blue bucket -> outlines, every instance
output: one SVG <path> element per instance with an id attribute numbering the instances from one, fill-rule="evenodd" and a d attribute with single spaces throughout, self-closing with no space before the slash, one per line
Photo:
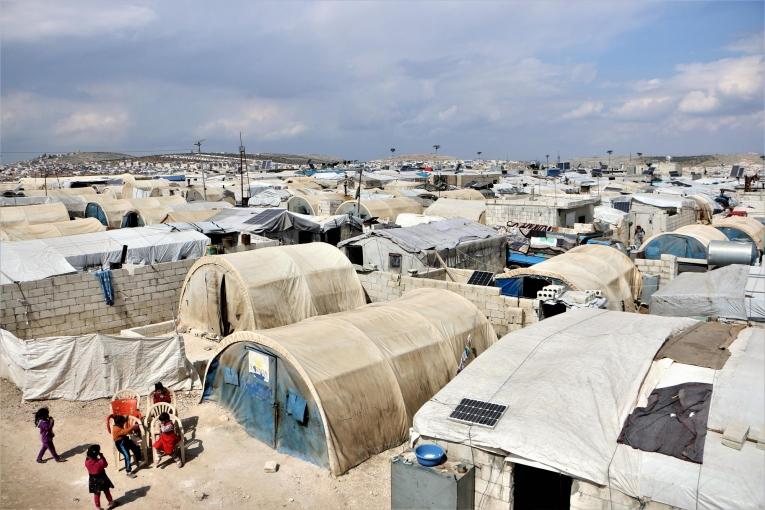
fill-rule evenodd
<path id="1" fill-rule="evenodd" d="M 415 447 L 415 454 L 420 465 L 428 467 L 431 467 L 439 465 L 445 461 L 445 453 L 444 449 L 437 445 L 433 444 L 423 444 Z"/>

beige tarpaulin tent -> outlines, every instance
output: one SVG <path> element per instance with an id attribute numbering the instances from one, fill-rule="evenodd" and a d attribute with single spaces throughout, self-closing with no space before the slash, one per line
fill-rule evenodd
<path id="1" fill-rule="evenodd" d="M 86 216 L 91 217 L 97 217 L 102 215 L 90 205 L 95 204 L 100 211 L 105 219 L 107 228 L 121 228 L 124 216 L 130 213 L 139 213 L 129 200 L 123 199 L 113 199 L 99 195 L 89 198 L 88 208 L 86 208 Z"/>
<path id="2" fill-rule="evenodd" d="M 516 269 L 497 276 L 497 279 L 536 276 L 555 279 L 563 282 L 574 290 L 601 290 L 604 296 L 608 299 L 607 306 L 609 310 L 635 311 L 635 302 L 642 288 L 642 276 L 630 258 L 614 248 L 600 245 L 581 245 L 559 255 L 527 268 Z"/>
<path id="3" fill-rule="evenodd" d="M 398 197 L 389 199 L 379 199 L 361 200 L 359 211 L 359 216 L 365 219 L 374 217 L 383 222 L 394 223 L 400 213 L 409 213 L 420 214 L 424 211 L 422 205 L 413 199 L 405 197 Z M 353 200 L 345 202 L 338 207 L 335 214 L 355 214 L 357 210 L 357 200 Z"/>
<path id="4" fill-rule="evenodd" d="M 463 200 L 470 200 L 485 201 L 485 198 L 481 192 L 477 190 L 470 188 L 464 188 L 460 189 L 452 190 L 440 192 L 440 197 L 445 198 Z"/>
<path id="5" fill-rule="evenodd" d="M 215 335 L 224 336 L 234 331 L 264 329 L 286 325 L 314 316 L 354 309 L 365 304 L 365 295 L 353 266 L 341 251 L 327 243 L 310 243 L 310 244 L 273 247 L 238 253 L 203 257 L 196 262 L 188 272 L 182 288 L 179 307 L 179 329 L 186 331 L 192 329 Z"/>
<path id="6" fill-rule="evenodd" d="M 0 230 L 0 239 L 8 241 L 26 240 L 66 236 L 104 231 L 106 228 L 95 218 L 79 218 L 74 220 L 58 222 L 30 225 L 6 227 Z"/>
<path id="7" fill-rule="evenodd" d="M 223 368 L 235 363 L 227 353 L 237 344 L 243 342 L 267 348 L 297 372 L 310 391 L 309 405 L 317 407 L 323 427 L 329 466 L 333 474 L 340 475 L 374 455 L 407 440 L 414 413 L 457 374 L 463 349 L 470 346 L 478 355 L 496 342 L 496 334 L 483 313 L 463 297 L 449 291 L 438 289 L 417 289 L 394 301 L 371 304 L 355 310 L 307 319 L 299 323 L 266 331 L 236 333 L 227 338 L 208 366 L 215 374 L 205 377 L 206 384 L 213 383 L 204 392 L 214 398 L 225 391 Z M 239 400 L 256 397 L 244 395 Z"/>
<path id="8" fill-rule="evenodd" d="M 31 205 L 27 206 L 5 207 L 0 208 L 0 227 L 20 226 L 67 221 L 70 219 L 66 206 L 61 203 L 51 203 L 49 204 Z"/>
<path id="9" fill-rule="evenodd" d="M 289 211 L 304 214 L 316 216 L 323 213 L 334 214 L 337 207 L 345 201 L 347 197 L 341 193 L 325 192 L 316 192 L 311 190 L 301 189 L 293 189 L 293 196 L 288 199 L 286 206 Z M 320 203 L 326 202 L 328 206 L 326 211 L 321 211 Z"/>
<path id="10" fill-rule="evenodd" d="M 194 186 L 187 188 L 181 188 L 186 190 L 186 199 L 188 202 L 201 201 L 212 201 L 210 202 L 223 201 L 227 202 L 232 205 L 236 205 L 236 196 L 234 192 L 228 189 L 221 187 L 212 187 L 208 185 L 205 190 L 202 186 Z"/>
<path id="11" fill-rule="evenodd" d="M 712 226 L 699 224 L 689 224 L 681 227 L 671 232 L 665 232 L 651 236 L 643 242 L 638 251 L 639 252 L 644 252 L 647 245 L 652 241 L 664 235 L 679 235 L 693 238 L 700 242 L 706 249 L 711 241 L 728 241 L 728 238 L 721 232 Z"/>
<path id="12" fill-rule="evenodd" d="M 446 218 L 463 218 L 483 224 L 486 223 L 485 215 L 486 211 L 486 204 L 482 201 L 470 199 L 440 198 L 425 210 L 424 214 L 428 216 L 436 216 Z"/>
<path id="13" fill-rule="evenodd" d="M 217 215 L 220 211 L 220 209 L 204 209 L 200 210 L 194 210 L 170 211 L 162 221 L 162 223 L 191 223 L 208 221 Z"/>
<path id="14" fill-rule="evenodd" d="M 725 227 L 735 229 L 745 233 L 753 240 L 759 250 L 763 252 L 765 240 L 765 225 L 753 218 L 737 216 L 732 216 L 724 218 L 715 218 L 713 222 L 713 227 Z"/>
<path id="15" fill-rule="evenodd" d="M 152 208 L 171 207 L 174 205 L 181 205 L 186 204 L 186 200 L 183 197 L 175 195 L 175 196 L 148 197 L 142 198 L 132 198 L 128 199 L 137 209 Z"/>

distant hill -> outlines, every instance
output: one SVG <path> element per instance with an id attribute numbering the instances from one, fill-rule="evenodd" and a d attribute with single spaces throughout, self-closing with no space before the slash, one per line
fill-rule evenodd
<path id="1" fill-rule="evenodd" d="M 436 155 L 432 153 L 421 153 L 417 154 L 401 154 L 395 155 L 392 159 L 399 162 L 404 161 L 446 161 L 460 159 L 453 156 L 441 154 Z M 392 158 L 380 158 L 383 160 L 389 160 Z"/>

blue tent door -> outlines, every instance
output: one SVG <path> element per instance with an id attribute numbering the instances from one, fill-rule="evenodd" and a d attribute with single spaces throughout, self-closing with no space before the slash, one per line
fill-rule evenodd
<path id="1" fill-rule="evenodd" d="M 277 367 L 276 358 L 269 354 L 253 348 L 247 348 L 245 364 L 240 384 L 248 398 L 242 410 L 246 413 L 245 423 L 249 433 L 275 448 L 276 444 L 276 435 L 278 404 L 276 396 L 277 380 Z"/>

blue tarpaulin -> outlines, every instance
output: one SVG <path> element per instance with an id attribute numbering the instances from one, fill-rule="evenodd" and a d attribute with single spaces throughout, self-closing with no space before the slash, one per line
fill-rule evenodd
<path id="1" fill-rule="evenodd" d="M 107 269 L 105 270 L 101 270 L 94 273 L 95 276 L 99 281 L 104 297 L 106 304 L 110 306 L 114 305 L 114 293 L 112 281 L 112 275 L 111 270 Z"/>
<path id="2" fill-rule="evenodd" d="M 501 289 L 500 293 L 505 296 L 518 297 L 522 295 L 523 285 L 523 277 L 519 278 L 500 278 L 495 280 L 495 285 Z"/>
<path id="3" fill-rule="evenodd" d="M 508 264 L 512 264 L 526 266 L 530 266 L 542 262 L 546 260 L 546 258 L 538 256 L 530 255 L 526 255 L 521 253 L 515 252 L 509 252 L 507 258 Z"/>
<path id="4" fill-rule="evenodd" d="M 682 235 L 669 233 L 659 236 L 648 243 L 644 251 L 644 259 L 659 260 L 662 254 L 670 254 L 680 258 L 706 259 L 707 255 L 707 249 L 701 242 L 694 238 Z"/>

